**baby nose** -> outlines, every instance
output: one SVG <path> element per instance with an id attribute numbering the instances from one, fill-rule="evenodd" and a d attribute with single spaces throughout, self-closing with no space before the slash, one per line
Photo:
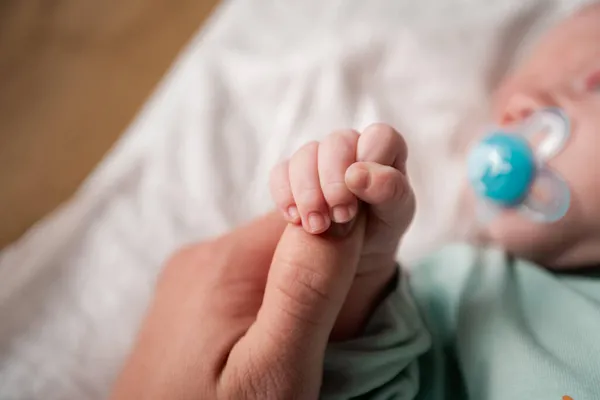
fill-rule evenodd
<path id="1" fill-rule="evenodd" d="M 517 93 L 511 96 L 500 116 L 500 125 L 505 126 L 515 124 L 522 121 L 541 108 L 554 106 L 554 105 L 549 95 L 544 95 L 540 93 L 534 94 Z"/>

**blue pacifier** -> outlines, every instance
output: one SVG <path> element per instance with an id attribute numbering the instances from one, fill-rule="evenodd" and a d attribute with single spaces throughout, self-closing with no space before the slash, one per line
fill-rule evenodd
<path id="1" fill-rule="evenodd" d="M 527 218 L 535 222 L 554 222 L 560 219 L 567 213 L 570 203 L 570 191 L 566 182 L 555 172 L 548 168 L 547 161 L 557 155 L 565 146 L 570 134 L 570 123 L 563 111 L 556 108 L 546 108 L 535 113 L 522 124 L 512 128 L 499 128 L 494 130 L 473 147 L 468 158 L 468 179 L 478 198 L 477 210 L 480 221 L 486 224 L 504 210 L 515 210 Z"/>

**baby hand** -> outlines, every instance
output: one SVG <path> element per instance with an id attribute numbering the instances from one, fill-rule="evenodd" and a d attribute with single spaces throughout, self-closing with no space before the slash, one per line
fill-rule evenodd
<path id="1" fill-rule="evenodd" d="M 290 223 L 301 224 L 308 233 L 319 234 L 329 229 L 333 224 L 349 224 L 363 208 L 367 219 L 364 244 L 358 269 L 359 275 L 384 266 L 393 268 L 399 241 L 411 222 L 415 211 L 415 198 L 406 176 L 407 147 L 401 135 L 388 125 L 374 124 L 365 129 L 362 134 L 349 130 L 335 132 L 326 137 L 322 142 L 311 142 L 303 146 L 289 159 L 275 167 L 271 176 L 271 190 L 274 201 Z"/>

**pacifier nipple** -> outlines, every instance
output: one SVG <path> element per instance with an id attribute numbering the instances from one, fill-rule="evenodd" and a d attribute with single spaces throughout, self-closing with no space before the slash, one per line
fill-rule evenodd
<path id="1" fill-rule="evenodd" d="M 546 165 L 548 160 L 554 157 L 564 148 L 570 133 L 569 121 L 564 112 L 555 108 L 548 108 L 535 113 L 522 124 L 514 127 L 494 129 L 473 147 L 468 157 L 468 175 L 469 181 L 478 199 L 478 212 L 480 221 L 486 223 L 505 210 L 515 210 L 527 218 L 536 222 L 554 222 L 563 217 L 568 210 L 570 202 L 570 191 L 566 182 Z"/>

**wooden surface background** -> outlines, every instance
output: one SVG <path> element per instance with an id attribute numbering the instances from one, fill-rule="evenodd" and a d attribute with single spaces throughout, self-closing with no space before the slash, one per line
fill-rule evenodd
<path id="1" fill-rule="evenodd" d="M 215 5 L 215 0 L 0 0 L 0 248 L 19 237 L 26 229 L 69 197 L 124 130 L 182 47 L 197 30 Z"/>

